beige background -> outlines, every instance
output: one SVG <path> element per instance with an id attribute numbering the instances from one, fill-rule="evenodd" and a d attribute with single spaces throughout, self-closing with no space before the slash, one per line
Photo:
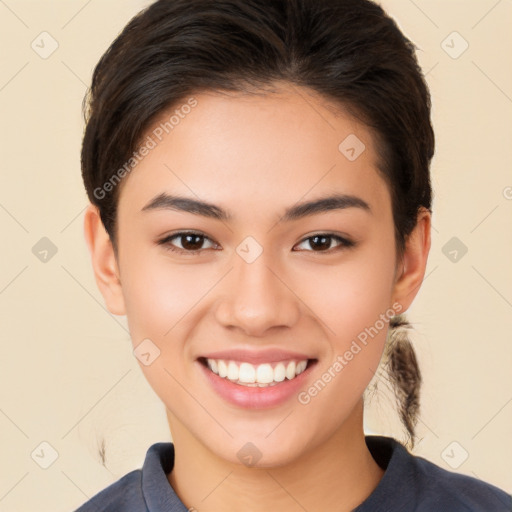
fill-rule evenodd
<path id="1" fill-rule="evenodd" d="M 81 103 L 95 63 L 130 17 L 148 2 L 84 0 L 48 1 L 0 0 L 0 36 L 1 40 L 0 93 L 1 124 L 0 225 L 2 240 L 0 275 L 1 376 L 0 397 L 0 512 L 69 511 L 129 471 L 141 466 L 146 450 L 153 442 L 170 440 L 163 407 L 144 379 L 132 354 L 125 318 L 110 316 L 96 287 L 82 233 L 83 212 L 87 203 L 80 176 L 79 157 L 82 130 Z M 512 65 L 512 1 L 494 0 L 384 0 L 383 4 L 420 49 L 419 57 L 433 94 L 433 118 L 438 147 L 432 168 L 434 191 L 433 242 L 425 282 L 408 316 L 416 328 L 414 338 L 424 375 L 421 418 L 418 427 L 421 440 L 415 452 L 443 467 L 479 477 L 511 492 L 512 360 Z M 366 431 L 401 436 L 389 405 L 384 398 L 368 412 Z M 453 236 L 468 247 L 468 253 L 454 263 L 442 250 Z M 58 248 L 56 254 L 43 263 L 31 250 L 45 236 Z M 44 60 L 30 47 L 33 40 L 40 51 L 52 49 L 49 36 L 38 36 L 45 30 L 58 42 L 58 49 Z M 97 450 L 105 439 L 106 463 L 103 467 Z M 52 448 L 59 456 L 46 470 L 39 465 L 51 463 Z M 460 56 L 465 40 L 470 46 Z"/>

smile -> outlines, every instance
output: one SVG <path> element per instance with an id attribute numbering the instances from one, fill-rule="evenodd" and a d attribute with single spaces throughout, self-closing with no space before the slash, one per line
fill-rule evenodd
<path id="1" fill-rule="evenodd" d="M 308 360 L 299 360 L 283 361 L 275 363 L 267 363 L 256 365 L 246 362 L 227 361 L 220 359 L 209 359 L 203 359 L 203 363 L 215 374 L 236 384 L 251 387 L 266 387 L 273 386 L 287 379 L 292 380 L 303 372 L 304 372 L 308 364 Z"/>

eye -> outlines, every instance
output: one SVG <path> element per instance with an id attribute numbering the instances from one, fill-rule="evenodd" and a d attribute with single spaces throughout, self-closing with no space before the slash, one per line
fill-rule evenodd
<path id="1" fill-rule="evenodd" d="M 179 232 L 171 235 L 167 236 L 158 242 L 158 245 L 163 245 L 167 249 L 173 252 L 190 255 L 197 255 L 205 249 L 216 248 L 219 246 L 205 235 L 201 233 L 191 232 Z M 204 246 L 205 242 L 210 244 L 206 247 Z M 176 240 L 179 242 L 172 242 Z"/>
<path id="2" fill-rule="evenodd" d="M 207 249 L 219 250 L 219 245 L 202 233 L 188 231 L 184 231 L 169 235 L 158 241 L 158 245 L 162 245 L 168 250 L 176 253 L 193 256 L 198 255 L 203 251 Z M 319 233 L 306 238 L 294 247 L 309 245 L 309 249 L 305 247 L 297 250 L 305 250 L 309 252 L 331 252 L 355 246 L 355 242 L 335 234 L 323 233 Z"/>
<path id="3" fill-rule="evenodd" d="M 337 235 L 326 233 L 320 233 L 306 238 L 295 247 L 306 244 L 313 250 L 308 252 L 332 252 L 333 247 L 332 243 L 335 242 L 338 244 L 334 246 L 334 250 L 338 250 L 355 246 L 355 242 L 346 238 Z"/>

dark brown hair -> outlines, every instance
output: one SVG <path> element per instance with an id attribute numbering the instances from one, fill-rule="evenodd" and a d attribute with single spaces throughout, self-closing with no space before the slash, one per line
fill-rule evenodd
<path id="1" fill-rule="evenodd" d="M 429 168 L 434 151 L 434 136 L 430 120 L 430 94 L 415 56 L 414 46 L 378 5 L 368 0 L 159 0 L 136 15 L 115 40 L 95 68 L 90 91 L 84 103 L 86 125 L 81 156 L 83 178 L 89 199 L 99 210 L 102 221 L 117 253 L 116 212 L 121 185 L 115 186 L 124 173 L 119 171 L 133 156 L 146 133 L 157 118 L 194 94 L 206 91 L 271 92 L 273 84 L 282 81 L 308 88 L 348 111 L 372 130 L 379 155 L 379 170 L 388 185 L 391 196 L 398 259 L 402 257 L 406 239 L 416 225 L 418 211 L 423 207 L 431 211 L 432 195 Z M 390 370 L 401 405 L 401 418 L 413 441 L 421 378 L 412 347 L 407 338 L 401 337 L 399 343 L 390 343 L 393 363 Z"/>

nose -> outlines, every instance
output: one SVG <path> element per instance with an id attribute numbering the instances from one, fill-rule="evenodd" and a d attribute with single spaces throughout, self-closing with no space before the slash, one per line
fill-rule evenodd
<path id="1" fill-rule="evenodd" d="M 226 327 L 237 328 L 249 336 L 261 337 L 273 328 L 291 327 L 298 321 L 300 313 L 299 300 L 293 292 L 293 286 L 289 283 L 273 268 L 265 251 L 252 263 L 248 263 L 236 254 L 234 256 L 234 268 L 227 277 L 215 313 L 217 321 Z"/>

